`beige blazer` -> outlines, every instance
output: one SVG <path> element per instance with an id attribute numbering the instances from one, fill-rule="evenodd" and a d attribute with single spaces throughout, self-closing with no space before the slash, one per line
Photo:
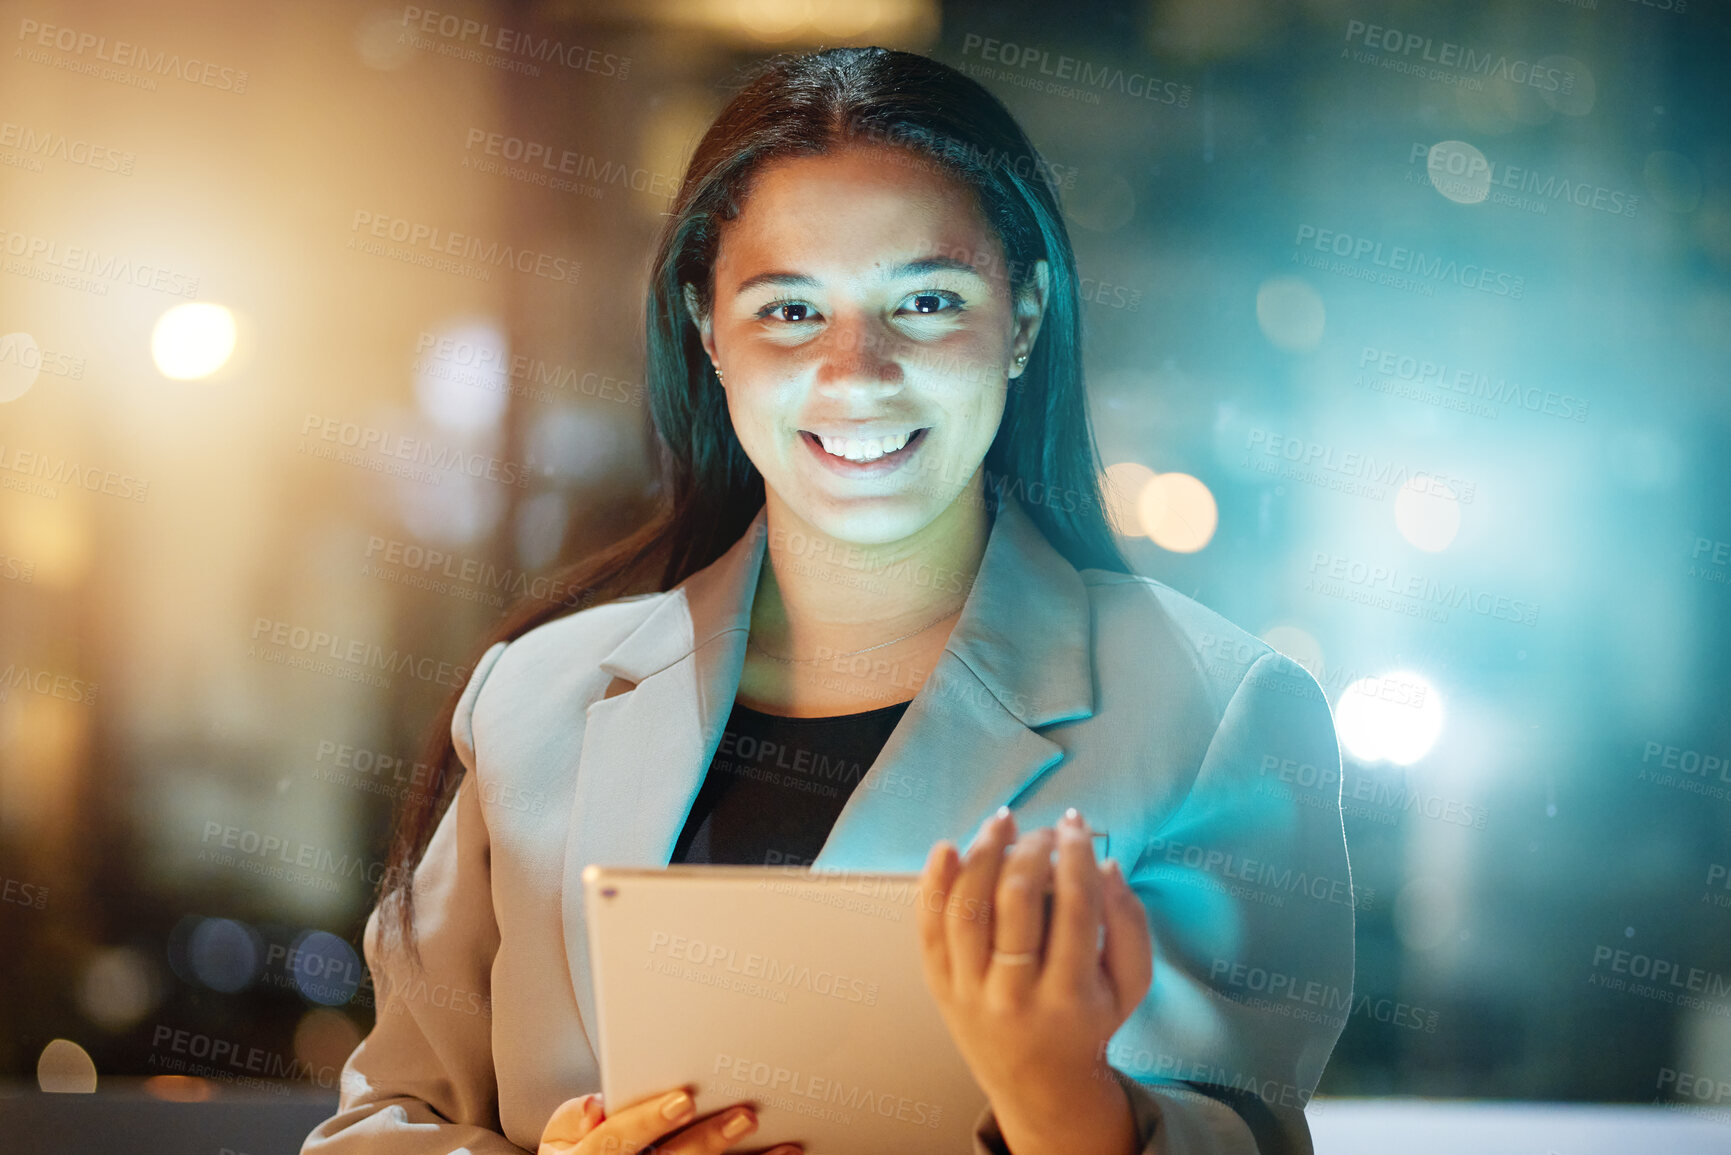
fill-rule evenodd
<path id="1" fill-rule="evenodd" d="M 940 659 L 831 830 L 814 867 L 918 871 L 937 839 L 965 844 L 1000 804 L 1012 807 L 1022 830 L 1054 824 L 1069 805 L 1080 808 L 1147 908 L 1156 973 L 1148 995 L 1111 1041 L 1108 1057 L 1131 1097 L 1147 1154 L 1310 1151 L 1302 1113 L 1352 1007 L 1353 906 L 1340 807 L 1340 756 L 1326 699 L 1304 669 L 1208 609 L 1153 579 L 1071 567 L 1012 497 L 995 518 L 976 580 Z M 376 910 L 363 937 L 377 1024 L 344 1065 L 338 1112 L 307 1137 L 305 1155 L 533 1152 L 549 1115 L 566 1099 L 600 1089 L 580 871 L 589 863 L 665 866 L 722 735 L 738 685 L 767 530 L 764 510 L 725 555 L 672 590 L 608 603 L 545 624 L 486 652 L 466 684 L 452 727 L 466 774 L 413 879 L 422 970 L 381 949 Z M 975 1125 L 974 1155 L 1006 1151 L 989 1109 Z M 645 1022 L 642 1030 L 675 1033 L 678 1024 Z"/>

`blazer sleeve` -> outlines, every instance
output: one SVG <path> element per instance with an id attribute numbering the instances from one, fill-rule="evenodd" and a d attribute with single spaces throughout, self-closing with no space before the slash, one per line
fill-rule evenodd
<path id="1" fill-rule="evenodd" d="M 451 725 L 455 747 L 465 773 L 414 874 L 415 932 L 421 965 L 414 965 L 400 945 L 387 942 L 376 907 L 367 920 L 363 945 L 375 996 L 376 1024 L 344 1064 L 337 1112 L 304 1140 L 302 1155 L 507 1155 L 523 1151 L 501 1134 L 491 1040 L 490 971 L 500 941 L 490 894 L 488 837 L 479 800 L 471 723 L 479 688 L 507 643 L 500 642 L 484 654 L 460 697 Z"/>
<path id="2" fill-rule="evenodd" d="M 1141 846 L 1127 848 L 1128 881 L 1146 909 L 1155 954 L 1152 989 L 1107 1045 L 1111 1073 L 1129 1097 L 1144 1155 L 1311 1155 L 1313 1148 L 1304 1112 L 1352 1007 L 1354 904 L 1340 806 L 1340 757 L 1331 712 L 1316 680 L 1290 659 L 1271 650 L 1250 665 L 1223 712 L 1188 794 Z M 975 1155 L 1009 1155 L 989 1108 L 975 1125 Z M 1284 781 L 1315 781 L 1320 787 L 1285 786 Z"/>

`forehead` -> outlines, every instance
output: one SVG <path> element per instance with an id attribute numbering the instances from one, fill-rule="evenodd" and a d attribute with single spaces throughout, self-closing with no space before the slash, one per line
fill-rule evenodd
<path id="1" fill-rule="evenodd" d="M 767 164 L 756 175 L 738 217 L 723 226 L 716 264 L 717 285 L 737 282 L 771 269 L 798 272 L 824 279 L 870 277 L 876 265 L 887 268 L 902 261 L 938 254 L 966 259 L 993 281 L 1001 280 L 1002 251 L 997 238 L 984 221 L 971 188 L 919 154 L 890 146 L 852 147 L 820 155 L 780 159 Z"/>

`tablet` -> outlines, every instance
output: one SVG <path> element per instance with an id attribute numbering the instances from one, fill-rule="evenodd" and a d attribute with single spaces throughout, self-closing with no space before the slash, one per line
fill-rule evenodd
<path id="1" fill-rule="evenodd" d="M 605 1104 L 625 1105 L 682 1085 L 692 1087 L 699 1118 L 742 1101 L 756 1110 L 760 1126 L 740 1146 L 762 1152 L 781 1142 L 799 1142 L 808 1155 L 971 1152 L 973 1127 L 988 1101 L 954 1044 L 924 981 L 916 921 L 917 874 L 819 871 L 800 866 L 674 865 L 659 869 L 589 866 L 583 870 L 589 952 L 598 1020 L 600 1074 Z"/>

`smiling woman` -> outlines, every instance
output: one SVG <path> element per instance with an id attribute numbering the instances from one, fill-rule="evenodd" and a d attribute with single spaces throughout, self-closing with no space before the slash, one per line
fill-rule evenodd
<path id="1" fill-rule="evenodd" d="M 380 1016 L 345 1068 L 339 1112 L 308 1137 L 306 1152 L 398 1151 L 718 1153 L 750 1138 L 758 1120 L 741 1104 L 702 1117 L 685 1089 L 603 1109 L 581 872 L 588 864 L 750 863 L 918 873 L 921 963 L 936 1006 L 989 1105 L 972 1127 L 976 1155 L 1188 1155 L 1309 1150 L 1303 1112 L 1345 1019 L 1298 1014 L 1234 985 L 1237 973 L 1278 973 L 1291 989 L 1351 992 L 1353 918 L 1338 795 L 1317 806 L 1262 790 L 1267 765 L 1340 766 L 1327 701 L 1303 669 L 1188 598 L 1128 570 L 1107 525 L 1080 372 L 1078 278 L 1049 171 L 1001 103 L 959 72 L 910 53 L 867 47 L 770 60 L 718 116 L 695 150 L 651 270 L 647 379 L 664 457 L 666 504 L 640 533 L 557 576 L 575 598 L 526 600 L 495 630 L 441 723 L 425 761 L 458 769 L 434 792 L 406 796 L 387 880 L 365 934 Z M 488 1014 L 454 1014 L 426 991 L 488 991 Z M 1347 900 L 1311 902 L 1282 888 L 1296 874 Z M 643 1021 L 640 1031 L 677 1036 L 681 1023 Z M 1242 663 L 1203 660 L 1224 639 Z"/>

